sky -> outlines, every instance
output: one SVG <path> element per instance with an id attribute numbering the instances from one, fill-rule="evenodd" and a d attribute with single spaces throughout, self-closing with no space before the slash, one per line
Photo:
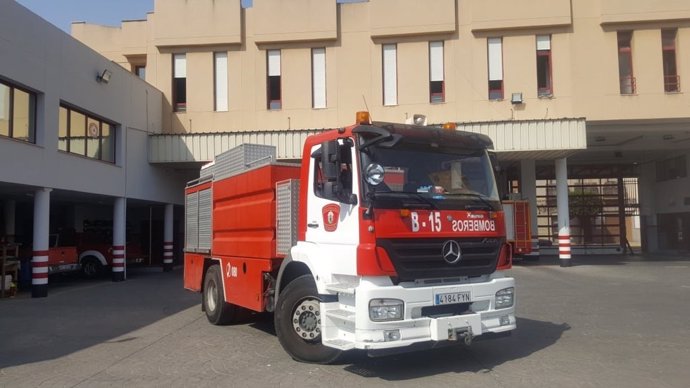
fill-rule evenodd
<path id="1" fill-rule="evenodd" d="M 71 30 L 71 23 L 75 21 L 82 21 L 93 24 L 112 26 L 120 26 L 121 20 L 130 20 L 145 19 L 147 13 L 153 11 L 154 5 L 154 0 L 15 0 L 19 3 L 33 12 L 69 34 Z M 254 0 L 241 0 L 242 7 L 251 7 Z M 367 0 L 335 0 L 340 3 L 359 2 Z"/>
<path id="2" fill-rule="evenodd" d="M 113 26 L 120 26 L 121 20 L 145 19 L 147 12 L 153 11 L 154 0 L 17 0 L 17 2 L 64 31 L 70 33 L 72 21 L 83 21 L 94 24 Z"/>

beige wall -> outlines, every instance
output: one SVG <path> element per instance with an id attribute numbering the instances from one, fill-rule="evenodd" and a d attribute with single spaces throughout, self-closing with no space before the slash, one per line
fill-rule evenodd
<path id="1" fill-rule="evenodd" d="M 334 127 L 353 123 L 355 112 L 367 106 L 376 120 L 401 121 L 415 113 L 427 114 L 429 122 L 528 119 L 550 119 L 566 117 L 585 117 L 590 121 L 610 121 L 640 119 L 656 121 L 685 120 L 690 116 L 690 97 L 685 93 L 663 93 L 660 28 L 678 28 L 677 50 L 681 92 L 690 81 L 690 2 L 678 0 L 655 1 L 651 10 L 646 0 L 522 0 L 509 2 L 494 0 L 452 1 L 377 0 L 336 6 L 335 0 L 254 0 L 253 8 L 241 9 L 238 0 L 195 0 L 192 7 L 186 0 L 158 0 L 146 22 L 124 23 L 122 29 L 80 24 L 73 25 L 74 36 L 116 62 L 127 64 L 141 52 L 146 53 L 147 81 L 162 91 L 165 97 L 164 126 L 167 132 L 205 132 Z M 633 29 L 633 60 L 638 92 L 630 97 L 619 95 L 616 29 Z M 503 37 L 504 101 L 488 101 L 487 37 Z M 551 34 L 554 96 L 547 98 L 537 97 L 536 50 L 535 35 Z M 444 40 L 445 103 L 429 104 L 429 76 L 428 41 Z M 171 112 L 171 53 L 188 53 L 187 93 L 188 109 L 184 114 Z M 382 44 L 397 43 L 398 106 L 382 106 Z M 311 51 L 313 47 L 326 47 L 327 109 L 311 109 Z M 282 110 L 266 110 L 266 49 L 281 49 Z M 229 112 L 213 112 L 213 51 L 228 51 Z M 522 91 L 524 104 L 511 105 L 510 94 Z"/>

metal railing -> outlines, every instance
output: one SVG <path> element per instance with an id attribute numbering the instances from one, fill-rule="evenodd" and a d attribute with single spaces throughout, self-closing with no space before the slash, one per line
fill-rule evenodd
<path id="1" fill-rule="evenodd" d="M 620 77 L 620 92 L 623 96 L 624 95 L 636 94 L 636 80 L 634 76 L 630 75 L 631 76 L 624 76 Z"/>
<path id="2" fill-rule="evenodd" d="M 680 90 L 680 76 L 678 75 L 665 75 L 664 78 L 664 88 L 665 92 L 679 92 Z"/>

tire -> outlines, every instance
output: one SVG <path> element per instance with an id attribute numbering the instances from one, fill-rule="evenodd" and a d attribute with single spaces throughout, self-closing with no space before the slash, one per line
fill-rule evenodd
<path id="1" fill-rule="evenodd" d="M 88 279 L 94 279 L 100 277 L 103 273 L 103 266 L 99 260 L 95 257 L 91 256 L 87 256 L 82 260 L 81 265 L 81 270 L 84 277 Z"/>
<path id="2" fill-rule="evenodd" d="M 313 280 L 310 275 L 303 275 L 288 284 L 279 296 L 274 316 L 275 330 L 280 343 L 286 352 L 296 361 L 312 363 L 325 364 L 334 362 L 341 354 L 340 350 L 324 346 L 321 341 L 320 321 L 321 317 L 319 307 L 320 300 Z"/>
<path id="3" fill-rule="evenodd" d="M 224 325 L 229 324 L 235 321 L 238 314 L 238 307 L 225 301 L 220 269 L 219 265 L 212 265 L 207 269 L 202 291 L 202 299 L 203 309 L 209 322 L 215 325 Z"/>

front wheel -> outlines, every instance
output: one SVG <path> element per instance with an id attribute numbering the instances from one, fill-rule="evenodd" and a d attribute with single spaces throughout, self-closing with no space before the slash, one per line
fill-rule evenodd
<path id="1" fill-rule="evenodd" d="M 202 292 L 202 301 L 205 313 L 209 322 L 215 325 L 224 325 L 234 322 L 237 316 L 237 307 L 225 301 L 222 279 L 221 278 L 220 267 L 217 265 L 213 265 L 207 269 Z"/>
<path id="2" fill-rule="evenodd" d="M 96 257 L 90 256 L 83 259 L 81 264 L 81 268 L 83 276 L 88 279 L 93 279 L 98 277 L 102 275 L 103 271 L 103 266 L 99 260 Z"/>
<path id="3" fill-rule="evenodd" d="M 286 352 L 296 361 L 324 364 L 333 363 L 339 356 L 342 351 L 322 345 L 321 337 L 321 323 L 320 302 L 316 286 L 310 275 L 303 275 L 288 284 L 279 296 L 274 316 L 276 333 L 280 343 Z"/>

